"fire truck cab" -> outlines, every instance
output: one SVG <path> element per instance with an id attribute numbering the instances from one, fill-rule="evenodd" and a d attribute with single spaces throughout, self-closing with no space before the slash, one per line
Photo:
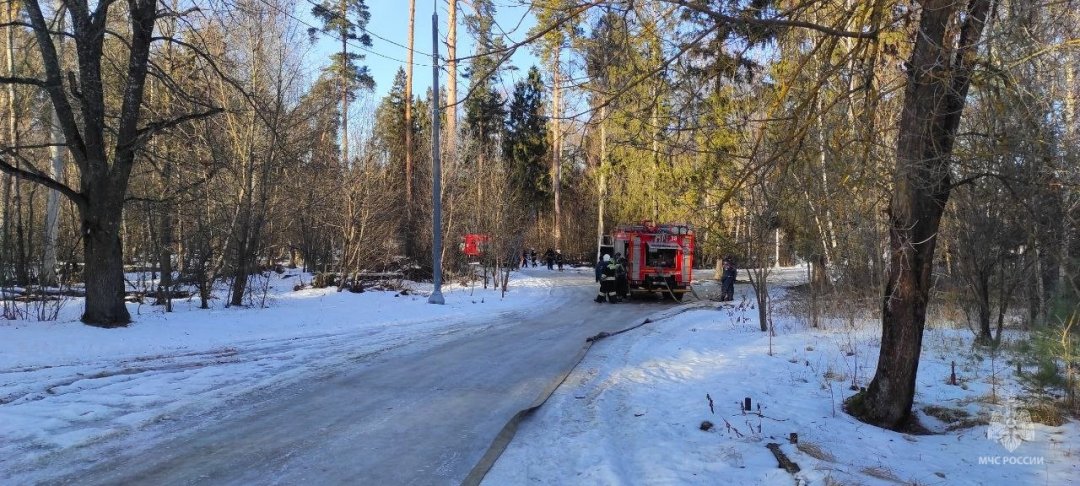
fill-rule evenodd
<path id="1" fill-rule="evenodd" d="M 694 232 L 690 225 L 681 223 L 655 224 L 650 221 L 644 221 L 639 224 L 623 226 L 616 229 L 612 236 L 614 252 L 622 254 L 627 260 L 626 267 L 628 282 L 631 292 L 660 292 L 664 295 L 669 295 L 676 300 L 682 300 L 684 294 L 690 291 L 693 264 Z"/>
<path id="2" fill-rule="evenodd" d="M 462 235 L 462 240 L 459 245 L 460 249 L 469 261 L 478 261 L 486 252 L 488 244 L 490 241 L 490 236 L 486 234 L 472 233 Z"/>

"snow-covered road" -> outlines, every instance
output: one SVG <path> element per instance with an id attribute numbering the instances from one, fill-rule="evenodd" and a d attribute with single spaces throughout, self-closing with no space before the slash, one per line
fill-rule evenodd
<path id="1" fill-rule="evenodd" d="M 531 403 L 569 369 L 588 335 L 625 328 L 672 305 L 654 301 L 614 305 L 594 303 L 591 271 L 551 273 L 534 271 L 541 284 L 519 292 L 510 304 L 429 326 L 419 326 L 395 339 L 373 339 L 380 333 L 332 332 L 263 342 L 258 346 L 241 346 L 222 358 L 195 352 L 191 357 L 173 356 L 169 372 L 182 376 L 186 367 L 194 377 L 227 382 L 227 378 L 206 378 L 207 370 L 227 370 L 235 354 L 274 370 L 274 360 L 287 360 L 306 346 L 304 373 L 291 368 L 278 370 L 290 378 L 285 386 L 274 385 L 272 377 L 258 377 L 268 384 L 240 395 L 225 396 L 217 406 L 187 407 L 171 415 L 157 414 L 152 422 L 130 431 L 54 451 L 5 472 L 8 481 L 92 484 L 459 484 L 481 457 L 509 418 Z M 160 400 L 169 397 L 147 389 L 146 396 Z M 363 308 L 352 310 L 354 318 L 362 318 Z M 197 360 L 197 365 L 183 366 L 185 360 Z M 159 409 L 152 399 L 145 407 Z"/>

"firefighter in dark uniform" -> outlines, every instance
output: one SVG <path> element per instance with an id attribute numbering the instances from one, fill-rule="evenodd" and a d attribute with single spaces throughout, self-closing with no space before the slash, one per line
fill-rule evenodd
<path id="1" fill-rule="evenodd" d="M 595 300 L 598 304 L 607 301 L 614 302 L 614 298 L 616 275 L 617 263 L 612 260 L 610 255 L 605 254 L 602 261 L 606 264 L 602 269 L 602 273 L 598 295 Z"/>
<path id="2" fill-rule="evenodd" d="M 733 301 L 734 288 L 737 272 L 733 259 L 730 257 L 725 257 L 723 261 L 723 272 L 721 280 L 721 301 Z"/>

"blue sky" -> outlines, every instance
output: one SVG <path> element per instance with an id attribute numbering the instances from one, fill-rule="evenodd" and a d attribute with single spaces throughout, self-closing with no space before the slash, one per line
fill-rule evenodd
<path id="1" fill-rule="evenodd" d="M 399 68 L 404 66 L 406 58 L 408 7 L 408 0 L 366 0 L 371 13 L 371 20 L 368 26 L 372 39 L 372 46 L 364 61 L 376 81 L 375 98 L 379 99 L 387 93 Z M 432 13 L 437 3 L 439 9 L 440 54 L 443 59 L 447 56 L 445 42 L 448 14 L 446 0 L 417 0 L 416 11 L 414 70 L 414 92 L 421 97 L 431 86 Z M 523 39 L 535 22 L 527 7 L 506 5 L 513 2 L 497 2 L 497 25 L 506 33 L 508 45 Z M 458 0 L 458 57 L 473 54 L 473 43 L 463 23 L 464 16 L 472 13 L 469 1 Z M 536 60 L 528 48 L 520 48 L 510 60 L 520 71 L 504 74 L 504 84 L 509 92 L 516 78 L 521 77 Z M 459 96 L 463 96 L 468 81 L 459 77 Z M 441 60 L 444 70 L 440 75 L 440 85 L 446 86 L 445 62 Z M 324 37 L 320 42 L 320 47 L 329 50 L 331 41 Z M 463 66 L 459 66 L 459 75 Z"/>

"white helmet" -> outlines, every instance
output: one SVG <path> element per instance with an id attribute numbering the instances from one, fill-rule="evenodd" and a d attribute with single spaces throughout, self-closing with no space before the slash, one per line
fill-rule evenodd
<path id="1" fill-rule="evenodd" d="M 611 256 L 608 254 L 604 254 L 603 257 L 603 261 L 607 262 L 611 260 Z"/>

